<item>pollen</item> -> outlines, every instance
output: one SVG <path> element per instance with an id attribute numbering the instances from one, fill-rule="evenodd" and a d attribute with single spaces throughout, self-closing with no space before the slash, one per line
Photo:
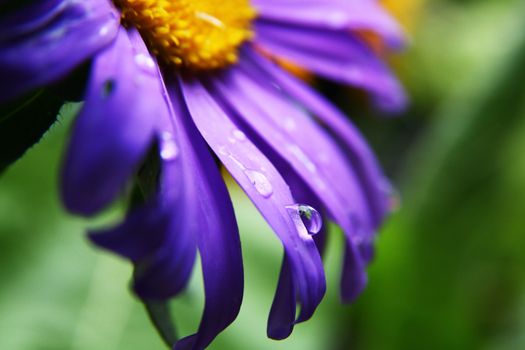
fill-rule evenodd
<path id="1" fill-rule="evenodd" d="M 114 0 L 115 5 L 121 10 L 122 23 L 126 26 L 132 26 L 138 29 L 152 53 L 156 55 L 163 64 L 183 70 L 198 71 L 215 70 L 236 63 L 238 59 L 238 50 L 241 44 L 253 37 L 251 24 L 257 13 L 250 5 L 248 0 Z"/>

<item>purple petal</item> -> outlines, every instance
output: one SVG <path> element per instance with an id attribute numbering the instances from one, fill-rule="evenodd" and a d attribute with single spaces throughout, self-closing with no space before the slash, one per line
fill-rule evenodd
<path id="1" fill-rule="evenodd" d="M 292 332 L 295 319 L 296 308 L 295 307 L 295 291 L 292 272 L 290 269 L 290 265 L 285 255 L 283 260 L 276 291 L 269 315 L 267 330 L 267 337 L 278 340 L 287 338 Z"/>
<path id="2" fill-rule="evenodd" d="M 85 215 L 92 215 L 105 207 L 123 190 L 130 176 L 136 171 L 153 140 L 153 133 L 159 116 L 169 113 L 162 98 L 162 92 L 155 62 L 149 55 L 143 43 L 139 45 L 131 42 L 127 32 L 122 28 L 114 44 L 97 56 L 94 62 L 86 96 L 86 101 L 79 115 L 73 131 L 63 171 L 62 194 L 67 208 L 74 212 Z M 131 32 L 131 36 L 137 36 L 137 32 Z"/>
<path id="3" fill-rule="evenodd" d="M 267 331 L 268 337 L 279 340 L 288 337 L 293 330 L 293 321 L 295 317 L 295 303 L 296 293 L 288 260 L 285 254 L 282 264 L 277 287 L 268 320 Z M 316 208 L 322 208 L 322 205 L 304 182 L 293 172 L 288 170 L 282 173 L 288 184 L 289 184 L 295 199 L 302 203 L 310 203 Z M 321 231 L 314 235 L 313 237 L 318 250 L 322 256 L 325 249 L 326 237 L 326 232 L 324 224 Z"/>
<path id="4" fill-rule="evenodd" d="M 141 207 L 131 212 L 122 225 L 102 233 L 92 234 L 91 238 L 96 244 L 133 260 L 136 266 L 133 286 L 137 295 L 143 299 L 167 299 L 176 295 L 186 286 L 192 271 L 196 254 L 196 230 L 198 229 L 194 223 L 200 217 L 195 198 L 197 191 L 193 190 L 192 184 L 193 169 L 187 165 L 186 154 L 191 157 L 191 151 L 180 154 L 180 137 L 177 133 L 173 124 L 175 116 L 159 73 L 157 71 L 160 87 L 159 96 L 163 96 L 164 100 L 157 99 L 159 103 L 164 103 L 166 112 L 152 117 L 158 119 L 158 129 L 157 134 L 161 164 L 161 174 L 158 192 L 154 194 L 154 198 Z M 134 35 L 130 38 L 133 44 L 146 50 L 140 37 Z M 139 61 L 145 63 L 147 57 L 145 53 Z"/>
<path id="5" fill-rule="evenodd" d="M 284 160 L 294 172 L 322 202 L 331 216 L 345 231 L 349 237 L 371 234 L 372 218 L 365 195 L 360 187 L 360 182 L 338 147 L 330 138 L 303 110 L 272 84 L 272 80 L 268 80 L 268 76 L 254 66 L 245 67 L 241 65 L 240 69 L 231 69 L 225 76 L 222 83 L 216 82 L 214 92 L 219 95 L 236 111 L 238 115 L 260 138 L 259 146 L 268 145 L 276 156 L 272 156 L 272 162 L 283 172 L 280 159 Z M 355 225 L 357 221 L 360 225 L 360 232 Z M 259 104 L 262 99 L 265 104 Z"/>
<path id="6" fill-rule="evenodd" d="M 334 81 L 363 88 L 371 92 L 377 106 L 387 111 L 395 112 L 405 108 L 407 101 L 403 88 L 385 65 L 363 41 L 355 37 L 349 36 L 346 32 L 315 29 L 307 27 L 289 26 L 262 21 L 257 21 L 256 28 L 257 35 L 255 43 L 271 54 L 291 61 L 298 65 Z"/>
<path id="7" fill-rule="evenodd" d="M 173 120 L 177 134 L 177 140 L 180 146 L 181 159 L 184 163 L 185 188 L 190 191 L 193 202 L 186 204 L 196 207 L 196 217 L 186 219 L 193 227 L 201 257 L 205 292 L 205 307 L 201 322 L 197 333 L 182 339 L 173 347 L 177 350 L 196 349 L 203 349 L 210 344 L 213 339 L 236 318 L 241 305 L 243 289 L 243 274 L 241 250 L 237 227 L 231 202 L 227 190 L 214 161 L 199 133 L 195 128 L 182 101 L 182 97 L 175 82 L 168 85 L 175 113 Z"/>
<path id="8" fill-rule="evenodd" d="M 341 281 L 341 298 L 344 303 L 351 303 L 361 294 L 367 283 L 367 277 L 363 258 L 358 250 L 357 245 L 347 241 L 345 248 L 344 260 Z"/>
<path id="9" fill-rule="evenodd" d="M 284 23 L 291 25 L 338 30 L 365 30 L 372 31 L 382 36 L 391 47 L 398 49 L 404 46 L 405 36 L 401 28 L 395 20 L 374 0 L 349 1 L 345 0 L 290 0 L 286 1 L 278 0 L 255 0 L 253 4 L 257 10 L 261 19 Z"/>
<path id="10" fill-rule="evenodd" d="M 106 0 L 75 1 L 71 0 L 58 1 L 48 0 L 41 2 L 36 2 L 4 19 L 0 23 L 0 101 L 4 101 L 26 92 L 31 89 L 59 80 L 81 63 L 85 61 L 114 40 L 119 26 L 119 15 L 113 6 Z"/>
<path id="11" fill-rule="evenodd" d="M 240 131 L 209 94 L 207 90 L 197 81 L 184 81 L 182 85 L 186 103 L 198 129 L 225 166 L 251 199 L 282 241 L 292 273 L 294 286 L 297 289 L 301 306 L 301 314 L 295 322 L 300 322 L 309 318 L 323 297 L 325 290 L 325 282 L 321 259 L 312 238 L 306 230 L 298 213 L 290 212 L 286 207 L 295 203 L 287 185 L 271 163 L 264 156 Z"/>
<path id="12" fill-rule="evenodd" d="M 233 69 L 225 77 L 226 83 L 216 91 L 228 91 L 222 96 L 258 134 L 263 143 L 270 146 L 265 148 L 265 154 L 270 154 L 268 147 L 275 154 L 271 158 L 281 172 L 285 174 L 294 194 L 300 195 L 304 188 L 311 190 L 313 196 L 319 199 L 330 215 L 343 229 L 350 249 L 360 255 L 345 259 L 342 288 L 343 300 L 350 300 L 363 290 L 366 282 L 365 263 L 370 262 L 373 236 L 384 216 L 387 197 L 382 187 L 384 181 L 375 159 L 362 138 L 352 129 L 354 133 L 348 133 L 349 127 L 343 128 L 346 132 L 346 145 L 351 146 L 352 156 L 346 166 L 355 164 L 360 176 L 348 175 L 345 162 L 336 147 L 332 146 L 324 132 L 315 128 L 311 120 L 300 113 L 298 106 L 287 106 L 284 98 L 278 96 L 286 96 L 290 84 L 280 84 L 283 79 L 278 79 L 280 72 L 262 58 L 256 57 L 252 52 L 250 56 L 263 68 L 262 72 L 252 65 L 249 73 L 254 77 L 251 82 L 248 73 Z M 299 147 L 302 163 L 285 152 L 290 141 Z M 307 108 L 323 101 L 317 96 L 312 100 L 302 101 Z M 283 171 L 283 159 L 287 162 L 294 173 Z M 344 125 L 345 117 L 337 113 L 337 117 Z M 323 154 L 330 156 L 329 162 L 323 162 Z M 332 190 L 342 194 L 343 201 L 339 198 Z M 293 89 L 290 94 L 295 97 L 305 97 L 295 94 Z M 265 100 L 265 105 L 257 104 L 258 100 Z M 303 84 L 297 82 L 298 87 L 304 90 Z M 329 182 L 332 186 L 319 186 Z M 345 212 L 346 207 L 350 209 L 350 213 Z M 315 198 L 309 199 L 314 204 Z M 294 129 L 301 132 L 293 133 Z M 273 124 L 268 121 L 273 118 Z"/>
<path id="13" fill-rule="evenodd" d="M 127 217 L 123 223 L 113 228 L 90 232 L 90 239 L 98 246 L 114 252 L 135 262 L 137 262 L 150 256 L 162 246 L 167 238 L 171 221 L 165 210 L 160 207 L 158 201 L 154 201 L 132 211 Z"/>
<path id="14" fill-rule="evenodd" d="M 345 115 L 312 88 L 266 59 L 250 51 L 246 51 L 247 55 L 259 65 L 266 73 L 267 79 L 274 80 L 277 85 L 282 87 L 284 91 L 319 118 L 323 124 L 327 126 L 344 147 L 345 151 L 361 182 L 361 186 L 367 193 L 366 197 L 369 202 L 370 210 L 374 217 L 373 228 L 378 228 L 389 211 L 389 195 L 387 191 L 388 183 L 376 158 L 366 141 L 357 129 Z"/>

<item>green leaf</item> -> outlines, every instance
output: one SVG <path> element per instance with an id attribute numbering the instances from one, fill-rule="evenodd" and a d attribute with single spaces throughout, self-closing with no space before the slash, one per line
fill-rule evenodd
<path id="1" fill-rule="evenodd" d="M 0 107 L 0 173 L 19 158 L 32 146 L 40 140 L 43 135 L 51 126 L 56 120 L 60 109 L 65 101 L 47 90 L 39 90 L 29 95 L 16 100 Z"/>

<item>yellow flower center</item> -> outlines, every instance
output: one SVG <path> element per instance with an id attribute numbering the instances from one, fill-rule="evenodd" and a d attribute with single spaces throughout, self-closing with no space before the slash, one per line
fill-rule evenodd
<path id="1" fill-rule="evenodd" d="M 238 60 L 238 49 L 241 44 L 252 37 L 251 23 L 257 14 L 247 0 L 114 0 L 115 5 L 120 8 L 122 20 L 125 25 L 133 26 L 138 29 L 152 53 L 156 55 L 165 64 L 179 68 L 195 71 L 211 70 L 221 68 L 234 63 Z"/>

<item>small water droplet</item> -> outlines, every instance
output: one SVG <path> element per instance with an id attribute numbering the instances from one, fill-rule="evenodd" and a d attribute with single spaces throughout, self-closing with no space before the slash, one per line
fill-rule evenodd
<path id="1" fill-rule="evenodd" d="M 135 55 L 134 60 L 135 58 L 135 62 L 140 68 L 144 69 L 149 72 L 154 72 L 155 70 L 155 62 L 152 57 L 146 54 L 142 53 Z"/>
<path id="2" fill-rule="evenodd" d="M 273 188 L 267 177 L 262 173 L 258 171 L 249 169 L 244 169 L 243 171 L 257 191 L 261 195 L 266 198 L 271 196 L 273 193 Z"/>
<path id="3" fill-rule="evenodd" d="M 109 29 L 109 25 L 106 25 L 102 27 L 99 30 L 99 35 L 101 36 L 105 36 L 109 33 L 110 27 Z"/>
<path id="4" fill-rule="evenodd" d="M 308 232 L 312 235 L 318 234 L 322 227 L 322 218 L 319 212 L 311 206 L 303 204 L 295 204 L 285 207 L 290 210 L 291 210 L 293 214 L 299 214 L 302 222 L 306 228 Z"/>
<path id="5" fill-rule="evenodd" d="M 230 155 L 229 154 L 227 147 L 223 146 L 219 146 L 218 150 L 217 150 L 219 154 L 223 155 L 224 156 Z"/>
<path id="6" fill-rule="evenodd" d="M 171 161 L 177 158 L 179 152 L 178 147 L 174 139 L 173 135 L 169 132 L 164 132 L 161 134 L 160 147 L 160 155 L 163 160 L 167 161 Z"/>
<path id="7" fill-rule="evenodd" d="M 238 129 L 234 129 L 232 132 L 232 135 L 238 140 L 242 142 L 247 140 L 247 138 L 244 132 Z"/>

